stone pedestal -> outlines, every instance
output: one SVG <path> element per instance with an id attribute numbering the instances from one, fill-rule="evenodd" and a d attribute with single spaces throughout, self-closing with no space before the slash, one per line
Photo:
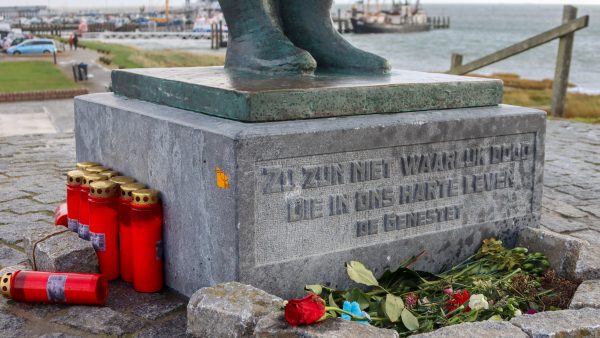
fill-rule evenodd
<path id="1" fill-rule="evenodd" d="M 459 262 L 475 252 L 483 239 L 494 236 L 513 244 L 520 227 L 536 226 L 540 211 L 544 149 L 545 113 L 531 109 L 501 105 L 496 106 L 260 123 L 244 123 L 108 94 L 83 95 L 75 100 L 77 160 L 98 161 L 161 191 L 165 211 L 164 230 L 166 283 L 170 287 L 188 296 L 201 287 L 234 280 L 253 285 L 284 298 L 301 295 L 304 284 L 327 283 L 334 287 L 346 287 L 351 284 L 345 273 L 344 262 L 358 259 L 379 274 L 387 267 L 394 267 L 412 255 L 427 252 L 416 268 L 435 271 Z"/>

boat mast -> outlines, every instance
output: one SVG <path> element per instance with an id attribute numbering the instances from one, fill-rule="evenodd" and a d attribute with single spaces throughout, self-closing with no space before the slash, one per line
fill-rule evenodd
<path id="1" fill-rule="evenodd" d="M 413 12 L 412 14 L 414 15 L 418 13 L 419 8 L 420 4 L 420 0 L 417 0 L 416 3 L 415 8 L 414 6 Z"/>

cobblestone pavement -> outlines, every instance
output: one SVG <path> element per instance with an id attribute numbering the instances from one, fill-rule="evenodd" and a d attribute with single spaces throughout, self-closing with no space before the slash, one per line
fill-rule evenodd
<path id="1" fill-rule="evenodd" d="M 169 292 L 154 294 L 138 294 L 123 282 L 111 282 L 107 307 L 91 307 L 52 305 L 36 305 L 20 304 L 3 298 L 0 302 L 0 328 L 2 336 L 55 337 L 119 335 L 131 335 L 139 337 L 167 336 L 171 337 L 184 336 L 186 323 L 185 312 L 186 299 Z M 0 137 L 0 267 L 10 266 L 27 260 L 22 245 L 22 233 L 28 229 L 51 226 L 53 211 L 56 205 L 65 199 L 64 174 L 74 166 L 74 141 L 72 133 L 45 135 Z M 545 181 L 542 224 L 547 229 L 584 239 L 594 244 L 600 244 L 600 126 L 562 121 L 549 121 L 547 130 Z"/>

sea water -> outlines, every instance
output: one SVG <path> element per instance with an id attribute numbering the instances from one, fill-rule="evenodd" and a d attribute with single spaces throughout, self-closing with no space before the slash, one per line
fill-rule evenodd
<path id="1" fill-rule="evenodd" d="M 423 7 L 430 16 L 449 16 L 451 20 L 451 29 L 407 34 L 344 34 L 345 38 L 359 47 L 386 57 L 395 69 L 406 69 L 426 71 L 445 71 L 449 69 L 452 52 L 463 54 L 465 63 L 484 56 L 560 25 L 562 18 L 562 5 L 516 5 L 464 4 L 456 5 L 429 4 L 425 1 Z M 600 6 L 578 6 L 578 16 L 590 15 L 590 26 L 576 33 L 571 70 L 570 81 L 578 86 L 572 90 L 588 93 L 600 94 Z M 480 75 L 501 72 L 515 73 L 529 79 L 554 78 L 558 41 L 546 44 L 477 71 Z M 210 50 L 210 42 L 195 40 L 113 40 L 105 42 L 118 42 L 134 45 L 141 48 L 156 49 L 166 48 L 205 52 Z M 345 5 L 344 10 L 351 8 Z"/>

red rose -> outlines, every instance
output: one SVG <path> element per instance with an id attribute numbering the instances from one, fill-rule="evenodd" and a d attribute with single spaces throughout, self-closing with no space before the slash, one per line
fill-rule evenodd
<path id="1" fill-rule="evenodd" d="M 318 296 L 314 294 L 310 294 L 301 299 L 292 299 L 285 305 L 284 314 L 286 320 L 291 326 L 308 325 L 318 322 L 325 314 L 326 311 L 325 306 L 325 302 Z"/>
<path id="2" fill-rule="evenodd" d="M 465 303 L 470 300 L 470 296 L 467 290 L 459 290 L 450 296 L 453 297 L 446 302 L 448 303 L 445 307 L 447 311 L 448 312 L 452 312 Z M 465 308 L 465 312 L 469 312 L 470 308 L 468 306 Z"/>

